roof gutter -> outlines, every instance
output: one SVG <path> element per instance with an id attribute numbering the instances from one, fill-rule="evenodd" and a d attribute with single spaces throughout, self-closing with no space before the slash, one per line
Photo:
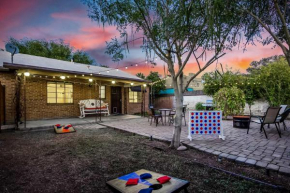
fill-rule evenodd
<path id="1" fill-rule="evenodd" d="M 3 65 L 3 67 L 11 69 L 27 69 L 40 70 L 54 72 L 68 73 L 72 74 L 83 75 L 88 75 L 92 74 L 95 77 L 111 78 L 123 80 L 130 80 L 140 82 L 151 82 L 151 81 L 140 79 L 128 78 L 124 77 L 112 76 L 105 75 L 92 73 L 88 73 L 76 71 L 72 71 L 60 69 L 48 68 L 41 67 L 37 66 L 33 66 L 27 65 L 18 64 L 12 63 L 14 64 L 4 62 Z"/>

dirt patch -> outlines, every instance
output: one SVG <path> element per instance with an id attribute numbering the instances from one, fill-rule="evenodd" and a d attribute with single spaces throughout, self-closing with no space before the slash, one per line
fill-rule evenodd
<path id="1" fill-rule="evenodd" d="M 264 170 L 224 160 L 221 162 L 217 162 L 217 157 L 209 154 L 192 149 L 187 151 L 181 152 L 168 148 L 168 144 L 160 141 L 149 141 L 149 139 L 144 137 L 107 128 L 103 129 L 82 129 L 86 126 L 76 126 L 77 132 L 60 135 L 56 135 L 53 130 L 34 132 L 22 132 L 0 133 L 0 192 L 110 192 L 106 185 L 106 181 L 110 180 L 125 174 L 141 169 L 146 169 L 160 173 L 173 176 L 190 181 L 189 192 L 280 192 L 278 190 L 261 185 L 239 178 L 224 173 L 199 164 L 194 162 L 199 162 L 226 169 L 234 172 L 289 188 L 289 177 L 276 175 L 271 176 L 267 176 Z"/>

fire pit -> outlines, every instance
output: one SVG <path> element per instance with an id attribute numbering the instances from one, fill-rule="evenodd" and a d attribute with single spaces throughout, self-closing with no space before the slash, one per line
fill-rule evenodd
<path id="1" fill-rule="evenodd" d="M 246 116 L 240 115 L 242 116 L 233 116 L 233 127 L 238 128 L 248 128 L 250 124 L 251 119 L 250 116 Z"/>

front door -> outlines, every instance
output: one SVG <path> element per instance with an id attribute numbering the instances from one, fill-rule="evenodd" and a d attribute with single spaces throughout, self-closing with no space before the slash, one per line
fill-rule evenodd
<path id="1" fill-rule="evenodd" d="M 0 83 L 0 126 L 5 124 L 5 86 L 1 85 L 1 81 Z M 1 131 L 1 126 L 0 129 Z"/>
<path id="2" fill-rule="evenodd" d="M 114 114 L 121 114 L 122 112 L 122 100 L 121 87 L 111 87 L 111 113 Z"/>

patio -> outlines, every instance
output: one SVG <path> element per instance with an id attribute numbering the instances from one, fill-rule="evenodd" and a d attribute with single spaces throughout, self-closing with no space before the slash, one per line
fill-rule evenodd
<path id="1" fill-rule="evenodd" d="M 191 141 L 187 138 L 188 134 L 188 127 L 183 124 L 181 138 L 182 143 L 197 149 L 216 155 L 239 162 L 254 165 L 272 170 L 290 174 L 290 133 L 289 129 L 285 131 L 282 129 L 282 138 L 279 138 L 277 131 L 273 126 L 266 130 L 269 139 L 266 139 L 264 133 L 260 133 L 259 129 L 259 125 L 255 123 L 251 123 L 249 134 L 247 136 L 247 129 L 243 129 L 233 128 L 231 119 L 223 122 L 225 141 L 219 139 L 217 135 L 213 136 L 193 136 L 193 140 Z M 170 141 L 172 137 L 173 126 L 164 126 L 160 123 L 157 127 L 154 125 L 150 126 L 147 118 L 142 118 L 140 119 L 125 119 L 116 121 L 104 122 L 103 125 L 135 133 L 146 136 L 153 136 L 153 138 L 163 140 Z M 286 121 L 286 125 L 290 125 L 290 121 Z"/>

